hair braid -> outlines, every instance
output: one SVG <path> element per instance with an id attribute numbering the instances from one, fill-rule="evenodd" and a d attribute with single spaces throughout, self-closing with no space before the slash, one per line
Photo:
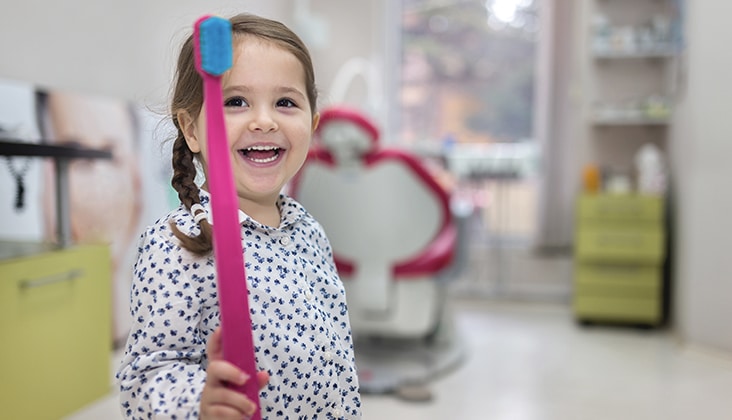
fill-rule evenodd
<path id="1" fill-rule="evenodd" d="M 194 164 L 194 155 L 188 147 L 182 134 L 179 129 L 179 133 L 174 142 L 172 159 L 173 173 L 171 184 L 178 193 L 179 198 L 184 205 L 190 210 L 194 204 L 200 204 L 199 189 L 195 182 L 196 168 Z M 199 224 L 201 232 L 196 236 L 189 236 L 180 231 L 177 227 L 174 221 L 170 220 L 170 226 L 175 236 L 180 240 L 183 247 L 196 254 L 201 255 L 206 255 L 212 251 L 212 228 L 206 219 L 202 219 Z"/>

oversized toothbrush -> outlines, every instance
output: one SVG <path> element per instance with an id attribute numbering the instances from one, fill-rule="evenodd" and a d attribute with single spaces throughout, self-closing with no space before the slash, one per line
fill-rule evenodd
<path id="1" fill-rule="evenodd" d="M 195 65 L 203 80 L 207 136 L 209 159 L 207 179 L 210 189 L 213 220 L 213 245 L 217 276 L 218 295 L 221 316 L 223 351 L 224 358 L 247 373 L 252 379 L 236 389 L 257 404 L 257 410 L 251 419 L 256 420 L 262 419 L 259 409 L 259 392 L 256 377 L 256 368 L 241 236 L 241 229 L 238 219 L 238 203 L 235 191 L 223 111 L 223 97 L 220 77 L 232 66 L 233 54 L 231 22 L 220 17 L 204 16 L 197 20 L 194 26 L 194 43 Z"/>

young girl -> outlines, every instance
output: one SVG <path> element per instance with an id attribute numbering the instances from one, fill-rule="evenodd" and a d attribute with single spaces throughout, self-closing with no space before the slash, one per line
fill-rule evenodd
<path id="1" fill-rule="evenodd" d="M 173 184 L 183 205 L 149 226 L 140 239 L 131 292 L 132 327 L 118 375 L 123 415 L 132 419 L 241 419 L 251 415 L 259 403 L 263 419 L 352 419 L 361 417 L 359 389 L 344 290 L 334 265 L 331 248 L 323 229 L 299 203 L 279 192 L 303 164 L 320 116 L 315 111 L 317 96 L 311 59 L 303 42 L 283 24 L 247 14 L 232 17 L 234 47 L 233 66 L 222 79 L 227 134 L 238 201 L 257 365 L 260 370 L 254 379 L 222 359 L 219 312 L 212 246 L 212 223 L 206 182 L 200 188 L 194 183 L 196 158 L 205 172 L 208 165 L 201 79 L 195 69 L 191 37 L 183 44 L 178 61 L 177 76 L 170 112 L 178 133 L 173 145 Z M 260 387 L 260 401 L 252 401 L 225 386 L 256 379 Z"/>

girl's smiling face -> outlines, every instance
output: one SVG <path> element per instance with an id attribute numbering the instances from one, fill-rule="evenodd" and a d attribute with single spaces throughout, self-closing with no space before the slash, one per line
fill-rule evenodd
<path id="1" fill-rule="evenodd" d="M 274 206 L 281 190 L 300 168 L 305 160 L 313 133 L 318 123 L 319 115 L 312 110 L 306 92 L 305 73 L 301 63 L 294 55 L 270 41 L 245 35 L 234 38 L 233 66 L 222 78 L 222 83 L 228 144 L 232 157 L 232 167 L 240 208 L 252 217 L 262 209 Z M 195 120 L 183 112 L 178 117 L 189 148 L 195 153 L 199 153 L 206 172 L 208 163 L 205 114 L 205 105 Z"/>

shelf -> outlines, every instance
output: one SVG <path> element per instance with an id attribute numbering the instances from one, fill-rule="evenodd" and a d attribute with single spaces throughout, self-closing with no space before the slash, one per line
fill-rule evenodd
<path id="1" fill-rule="evenodd" d="M 93 149 L 80 146 L 68 145 L 56 145 L 21 142 L 3 138 L 0 142 L 0 156 L 16 156 L 46 158 L 53 158 L 55 165 L 56 207 L 57 235 L 59 244 L 62 248 L 71 245 L 70 205 L 69 200 L 68 173 L 68 164 L 71 159 L 113 159 L 112 151 Z"/>
<path id="2" fill-rule="evenodd" d="M 670 118 L 666 117 L 659 118 L 643 117 L 593 117 L 591 121 L 593 125 L 604 126 L 664 126 L 670 124 Z"/>
<path id="3" fill-rule="evenodd" d="M 592 51 L 592 55 L 597 59 L 642 59 L 647 58 L 651 59 L 658 58 L 670 58 L 674 57 L 678 54 L 675 48 L 670 46 L 668 47 L 660 47 L 644 50 L 628 50 L 596 49 Z"/>
<path id="4" fill-rule="evenodd" d="M 666 166 L 673 146 L 671 139 L 677 119 L 675 115 L 683 80 L 683 60 L 686 53 L 679 13 L 673 0 L 588 0 L 577 2 L 582 4 L 575 30 L 581 38 L 577 50 L 581 113 L 581 139 L 586 143 L 585 164 L 606 175 L 608 181 L 619 179 L 617 190 L 633 189 L 638 182 L 637 157 L 647 144 L 657 147 Z"/>
<path id="5" fill-rule="evenodd" d="M 37 157 L 64 158 L 97 158 L 112 159 L 112 151 L 91 149 L 78 146 L 66 146 L 30 143 L 12 141 L 0 140 L 0 156 L 14 156 Z"/>

